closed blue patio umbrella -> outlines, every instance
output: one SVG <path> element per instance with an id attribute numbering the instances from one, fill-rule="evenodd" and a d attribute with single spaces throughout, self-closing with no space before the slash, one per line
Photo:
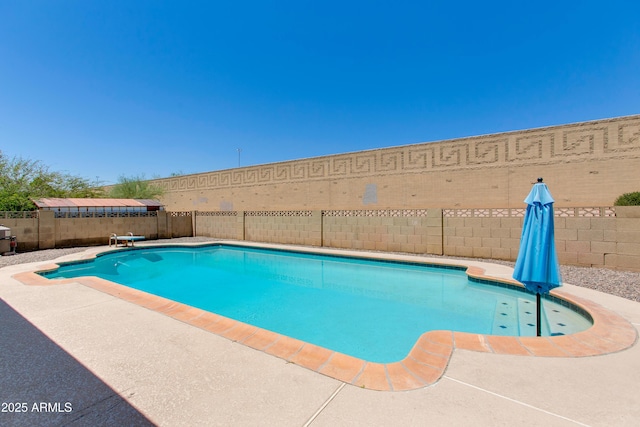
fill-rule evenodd
<path id="1" fill-rule="evenodd" d="M 541 300 L 540 296 L 561 285 L 561 280 L 554 239 L 554 220 L 553 205 L 554 201 L 546 185 L 542 182 L 542 178 L 538 178 L 538 180 L 525 200 L 528 206 L 525 215 L 519 251 L 514 270 L 513 278 L 524 284 L 525 288 L 529 291 L 536 294 L 537 310 L 537 336 L 541 336 Z"/>

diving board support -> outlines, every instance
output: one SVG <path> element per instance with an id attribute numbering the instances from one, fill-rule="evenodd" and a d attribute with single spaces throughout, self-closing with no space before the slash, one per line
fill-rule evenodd
<path id="1" fill-rule="evenodd" d="M 119 243 L 123 244 L 124 246 L 128 247 L 130 242 L 132 247 L 134 246 L 134 242 L 137 241 L 145 240 L 145 236 L 137 236 L 132 234 L 134 233 L 130 232 L 127 235 L 119 236 L 115 233 L 112 233 L 109 238 L 109 248 L 113 244 L 117 247 Z"/>

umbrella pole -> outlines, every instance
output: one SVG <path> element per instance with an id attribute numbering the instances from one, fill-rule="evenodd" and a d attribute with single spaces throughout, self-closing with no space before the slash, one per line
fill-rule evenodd
<path id="1" fill-rule="evenodd" d="M 540 293 L 537 293 L 536 296 L 537 314 L 536 312 L 537 322 L 537 336 L 540 337 L 541 335 L 541 297 Z"/>

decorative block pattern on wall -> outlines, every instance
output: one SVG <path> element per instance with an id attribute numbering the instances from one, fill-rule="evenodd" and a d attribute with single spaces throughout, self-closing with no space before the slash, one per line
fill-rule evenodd
<path id="1" fill-rule="evenodd" d="M 80 211 L 72 212 L 65 212 L 53 211 L 55 218 L 118 218 L 141 217 L 158 217 L 158 211 L 136 212 L 84 212 Z"/>
<path id="2" fill-rule="evenodd" d="M 429 209 L 380 209 L 378 210 L 323 210 L 321 215 L 328 217 L 382 217 L 426 217 Z"/>
<path id="3" fill-rule="evenodd" d="M 233 211 L 196 211 L 196 216 L 237 216 L 239 212 Z"/>
<path id="4" fill-rule="evenodd" d="M 245 216 L 253 216 L 274 217 L 308 217 L 312 216 L 312 211 L 308 210 L 301 211 L 244 211 Z"/>
<path id="5" fill-rule="evenodd" d="M 611 119 L 474 137 L 401 146 L 247 167 L 155 180 L 166 192 L 163 201 L 169 210 L 217 210 L 224 206 L 247 211 L 346 210 L 401 208 L 412 209 L 449 207 L 454 208 L 519 208 L 534 179 L 542 175 L 550 185 L 558 207 L 603 206 L 610 204 L 621 194 L 638 190 L 634 186 L 640 179 L 640 115 Z"/>
<path id="6" fill-rule="evenodd" d="M 448 182 L 456 182 L 459 191 L 483 192 L 490 205 L 496 203 L 503 204 L 504 200 L 498 197 L 503 188 L 496 188 L 495 195 L 484 187 L 498 168 L 507 168 L 515 174 L 509 178 L 521 181 L 535 179 L 534 173 L 544 172 L 548 182 L 559 181 L 565 194 L 577 194 L 573 188 L 582 190 L 583 180 L 589 177 L 594 179 L 593 184 L 602 183 L 604 189 L 622 189 L 624 176 L 630 174 L 638 176 L 637 167 L 618 160 L 640 158 L 640 115 L 473 137 L 400 146 L 232 169 L 161 179 L 152 181 L 167 192 L 167 206 L 172 211 L 186 208 L 173 205 L 172 193 L 194 190 L 219 190 L 249 187 L 278 186 L 290 198 L 283 198 L 278 205 L 284 210 L 304 205 L 304 198 L 310 191 L 296 193 L 288 189 L 295 184 L 332 180 L 343 182 L 366 179 L 377 183 L 380 191 L 376 202 L 385 203 L 384 185 L 400 185 L 397 180 L 410 175 L 419 180 L 431 177 L 433 173 L 453 173 Z M 436 206 L 454 206 L 452 193 L 430 192 L 415 195 L 415 201 L 424 206 L 428 200 L 436 200 Z M 259 204 L 250 193 L 243 194 L 243 208 L 254 211 Z M 574 180 L 563 180 L 562 168 L 576 170 L 581 177 Z M 229 192 L 217 197 L 206 197 L 211 200 L 230 200 Z M 322 190 L 314 185 L 308 188 L 313 195 Z M 329 209 L 344 209 L 344 206 L 325 206 Z M 340 197 L 334 197 L 337 203 L 344 203 Z M 596 167 L 590 166 L 590 162 L 597 162 Z"/>
<path id="7" fill-rule="evenodd" d="M 38 211 L 3 211 L 5 212 L 0 212 L 0 219 L 17 219 L 34 218 L 38 218 Z"/>
<path id="8" fill-rule="evenodd" d="M 443 217 L 448 218 L 504 218 L 515 217 L 520 218 L 525 216 L 526 208 L 495 208 L 493 209 L 443 209 Z M 554 217 L 612 217 L 616 216 L 614 207 L 589 207 L 567 208 L 560 208 L 554 207 Z"/>

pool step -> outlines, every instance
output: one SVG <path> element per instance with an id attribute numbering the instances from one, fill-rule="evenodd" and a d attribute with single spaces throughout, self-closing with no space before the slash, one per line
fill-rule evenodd
<path id="1" fill-rule="evenodd" d="M 537 332 L 536 306 L 536 302 L 518 298 L 518 314 L 519 336 L 536 336 Z M 544 309 L 542 312 L 542 331 L 546 330 L 545 326 Z"/>
<path id="2" fill-rule="evenodd" d="M 554 336 L 570 334 L 576 332 L 571 326 L 575 323 L 571 320 L 569 312 L 560 311 L 552 305 L 548 306 L 549 303 L 542 299 L 542 308 L 541 312 L 542 330 L 543 335 L 547 336 L 549 335 Z M 520 335 L 525 336 L 535 336 L 537 332 L 536 327 L 536 305 L 535 301 L 518 300 L 519 308 L 518 313 L 519 317 Z"/>
<path id="3" fill-rule="evenodd" d="M 552 309 L 544 310 L 544 313 L 548 322 L 549 329 L 552 336 L 563 335 L 571 334 L 576 332 L 572 326 L 573 322 L 569 317 L 568 313 L 561 312 L 554 308 L 550 308 Z"/>
<path id="4" fill-rule="evenodd" d="M 492 330 L 492 334 L 505 336 L 506 335 L 518 335 L 517 324 L 511 320 L 517 317 L 517 310 L 513 298 L 504 298 L 497 301 Z"/>
<path id="5" fill-rule="evenodd" d="M 520 298 L 503 298 L 498 300 L 494 317 L 492 330 L 492 334 L 506 336 L 536 336 L 536 306 L 535 301 L 530 301 Z M 543 308 L 543 331 L 548 330 L 548 325 L 544 317 L 545 312 Z M 558 314 L 560 318 L 561 313 L 553 313 Z M 563 323 L 561 319 L 559 323 Z"/>

